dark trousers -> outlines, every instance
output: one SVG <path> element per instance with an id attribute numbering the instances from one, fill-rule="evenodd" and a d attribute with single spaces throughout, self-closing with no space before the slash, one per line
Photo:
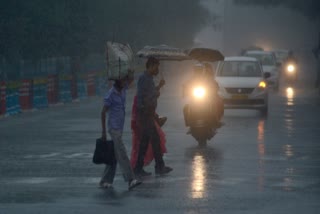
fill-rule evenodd
<path id="1" fill-rule="evenodd" d="M 140 132 L 141 139 L 140 140 L 139 148 L 138 157 L 136 165 L 135 170 L 138 171 L 142 170 L 144 163 L 144 159 L 149 143 L 150 142 L 151 142 L 153 153 L 155 160 L 155 166 L 156 168 L 160 168 L 164 166 L 164 162 L 162 157 L 160 145 L 160 138 L 154 123 L 155 123 L 154 118 L 154 111 L 138 111 L 138 120 Z"/>

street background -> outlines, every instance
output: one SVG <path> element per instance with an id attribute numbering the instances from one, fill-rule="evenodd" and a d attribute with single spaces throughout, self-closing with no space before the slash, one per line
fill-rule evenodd
<path id="1" fill-rule="evenodd" d="M 145 179 L 142 185 L 130 192 L 118 169 L 113 189 L 100 189 L 98 185 L 104 166 L 91 163 L 96 138 L 100 137 L 100 112 L 102 105 L 102 96 L 89 97 L 82 100 L 41 110 L 28 112 L 0 119 L 0 214 L 24 213 L 114 213 L 233 213 L 318 213 L 320 193 L 319 163 L 320 121 L 319 97 L 312 85 L 316 71 L 305 69 L 301 70 L 302 76 L 292 95 L 288 95 L 284 86 L 277 92 L 270 90 L 269 102 L 269 114 L 267 118 L 261 117 L 258 111 L 244 110 L 226 110 L 223 120 L 226 124 L 208 144 L 208 148 L 198 148 L 197 144 L 191 136 L 186 134 L 187 129 L 184 125 L 182 110 L 184 101 L 182 97 L 182 84 L 188 75 L 189 64 L 182 63 L 165 63 L 161 66 L 166 82 L 159 100 L 158 113 L 169 118 L 163 128 L 166 134 L 168 152 L 165 156 L 165 163 L 175 169 L 166 176 L 154 176 L 153 163 L 145 169 L 153 172 L 152 176 Z M 127 115 L 123 139 L 130 154 L 131 144 L 130 116 L 132 100 L 135 93 L 135 85 L 128 91 L 127 102 Z"/>

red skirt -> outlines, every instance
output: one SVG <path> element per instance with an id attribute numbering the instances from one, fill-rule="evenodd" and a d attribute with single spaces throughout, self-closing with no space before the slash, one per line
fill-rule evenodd
<path id="1" fill-rule="evenodd" d="M 134 168 L 136 164 L 138 156 L 139 151 L 140 135 L 137 124 L 137 96 L 135 96 L 134 99 L 132 109 L 131 127 L 132 131 L 132 145 L 131 156 L 131 160 L 130 160 L 132 168 Z M 166 144 L 166 141 L 165 134 L 161 128 L 156 121 L 154 121 L 158 134 L 160 138 L 160 142 L 161 154 L 163 154 L 167 152 L 165 144 Z M 154 158 L 151 142 L 149 142 L 148 148 L 145 155 L 144 160 L 144 166 L 145 166 L 151 163 Z"/>

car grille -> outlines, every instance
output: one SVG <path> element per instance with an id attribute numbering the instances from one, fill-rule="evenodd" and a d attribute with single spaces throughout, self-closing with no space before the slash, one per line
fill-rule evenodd
<path id="1" fill-rule="evenodd" d="M 254 88 L 225 88 L 228 93 L 233 94 L 249 94 L 253 92 Z"/>

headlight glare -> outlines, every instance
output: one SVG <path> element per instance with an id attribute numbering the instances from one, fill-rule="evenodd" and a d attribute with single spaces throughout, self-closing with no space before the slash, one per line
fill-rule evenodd
<path id="1" fill-rule="evenodd" d="M 295 68 L 295 66 L 290 64 L 290 65 L 287 66 L 287 71 L 291 73 L 294 72 Z"/>
<path id="2" fill-rule="evenodd" d="M 261 81 L 258 86 L 258 88 L 263 89 L 265 89 L 267 85 L 267 83 L 263 81 Z"/>
<path id="3" fill-rule="evenodd" d="M 195 87 L 193 90 L 193 96 L 195 96 L 197 98 L 203 98 L 205 96 L 206 92 L 205 88 L 201 87 Z"/>

